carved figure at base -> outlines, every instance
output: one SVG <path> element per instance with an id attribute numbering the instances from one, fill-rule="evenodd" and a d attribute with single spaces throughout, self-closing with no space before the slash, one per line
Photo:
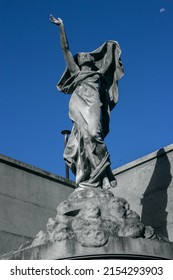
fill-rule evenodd
<path id="1" fill-rule="evenodd" d="M 73 56 L 70 51 L 64 27 L 63 22 L 60 18 L 56 19 L 50 15 L 50 20 L 59 27 L 60 37 L 60 42 L 67 67 L 60 80 L 57 85 L 58 90 L 67 94 L 71 94 L 71 98 L 69 104 L 69 116 L 73 123 L 72 131 L 64 152 L 64 159 L 76 177 L 76 185 L 81 187 L 85 186 L 100 187 L 107 188 L 116 186 L 116 181 L 112 173 L 110 166 L 110 157 L 106 146 L 104 140 L 109 131 L 110 112 L 114 107 L 118 100 L 118 81 L 123 75 L 123 67 L 120 59 L 121 51 L 117 42 L 113 41 L 107 41 L 100 47 L 94 51 L 90 52 L 85 52 L 79 53 Z"/>

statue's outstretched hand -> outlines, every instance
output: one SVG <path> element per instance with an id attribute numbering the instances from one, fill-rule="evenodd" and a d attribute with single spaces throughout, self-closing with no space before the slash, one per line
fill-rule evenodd
<path id="1" fill-rule="evenodd" d="M 63 23 L 63 21 L 59 18 L 55 19 L 57 18 L 55 18 L 51 15 L 50 14 L 50 18 L 49 18 L 51 22 L 57 25 L 62 25 Z"/>

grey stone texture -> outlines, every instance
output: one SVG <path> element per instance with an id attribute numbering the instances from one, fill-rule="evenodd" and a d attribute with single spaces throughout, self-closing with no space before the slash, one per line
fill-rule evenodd
<path id="1" fill-rule="evenodd" d="M 5 260 L 41 260 L 80 259 L 95 259 L 100 258 L 107 259 L 105 258 L 118 259 L 173 259 L 173 243 L 166 242 L 162 242 L 155 240 L 145 239 L 141 238 L 135 239 L 128 237 L 120 237 L 114 238 L 112 237 L 107 244 L 101 247 L 84 247 L 73 239 L 69 239 L 58 242 L 44 244 L 39 246 L 26 248 L 13 253 L 10 253 L 3 256 L 2 255 L 0 259 Z"/>
<path id="2" fill-rule="evenodd" d="M 18 248 L 27 241 L 33 239 L 39 231 L 46 229 L 46 223 L 50 217 L 55 217 L 57 206 L 73 192 L 74 188 L 74 182 L 66 180 L 66 179 L 34 167 L 1 155 L 0 158 L 0 217 L 1 221 L 0 226 L 0 255 Z M 142 222 L 146 225 L 152 226 L 159 233 L 164 235 L 173 241 L 173 223 L 172 219 L 173 207 L 173 183 L 172 179 L 173 169 L 173 144 L 162 149 L 114 170 L 113 173 L 116 177 L 117 181 L 117 187 L 111 190 L 115 196 L 122 197 L 127 200 L 133 210 L 141 216 Z"/>
<path id="3" fill-rule="evenodd" d="M 0 254 L 19 248 L 20 245 L 32 239 L 40 230 L 45 228 L 48 218 L 55 215 L 57 205 L 69 195 L 74 190 L 74 183 L 64 178 L 50 173 L 2 155 L 0 157 L 0 234 Z"/>
<path id="4" fill-rule="evenodd" d="M 117 180 L 117 188 L 113 189 L 113 193 L 117 196 L 121 196 L 126 199 L 127 199 L 133 210 L 137 212 L 141 217 L 141 221 L 146 225 L 151 226 L 159 233 L 169 238 L 170 241 L 173 241 L 173 218 L 172 220 L 173 212 L 173 181 L 172 177 L 173 173 L 173 145 L 168 146 L 148 155 L 114 170 L 113 169 L 113 173 Z"/>
<path id="5" fill-rule="evenodd" d="M 164 237 L 157 235 L 152 227 L 147 227 L 140 221 L 140 217 L 137 213 L 130 209 L 130 204 L 123 198 L 115 197 L 110 190 L 105 190 L 100 187 L 96 188 L 90 187 L 78 187 L 73 193 L 69 195 L 67 199 L 60 203 L 57 208 L 57 216 L 49 219 L 47 225 L 45 232 L 40 231 L 30 246 L 37 246 L 51 242 L 60 242 L 67 239 L 73 239 L 84 247 L 101 247 L 108 243 L 111 237 L 125 237 L 155 239 L 162 241 L 167 241 Z"/>

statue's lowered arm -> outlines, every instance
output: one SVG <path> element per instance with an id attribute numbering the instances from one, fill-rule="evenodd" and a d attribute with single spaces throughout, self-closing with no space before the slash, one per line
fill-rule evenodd
<path id="1" fill-rule="evenodd" d="M 77 72 L 79 68 L 78 67 L 74 60 L 74 59 L 69 49 L 69 46 L 63 22 L 59 17 L 58 19 L 54 18 L 51 14 L 50 19 L 50 21 L 55 24 L 59 27 L 60 39 L 60 43 L 61 47 L 67 67 L 71 73 L 73 73 Z"/>

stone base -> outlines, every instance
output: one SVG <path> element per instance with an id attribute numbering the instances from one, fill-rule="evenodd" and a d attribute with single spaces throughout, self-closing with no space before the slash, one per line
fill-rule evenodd
<path id="1" fill-rule="evenodd" d="M 105 190 L 101 188 L 85 188 L 77 188 L 67 199 L 57 206 L 57 216 L 48 220 L 46 232 L 39 232 L 33 242 L 25 244 L 15 252 L 10 253 L 1 257 L 1 259 L 30 260 L 61 259 L 96 259 L 100 258 L 123 259 L 173 259 L 173 243 L 169 242 L 162 237 L 156 234 L 153 228 L 149 226 L 145 226 L 141 221 L 139 215 L 131 209 L 129 204 L 124 198 L 116 197 L 109 190 Z"/>
<path id="2" fill-rule="evenodd" d="M 135 239 L 126 237 L 111 237 L 108 242 L 108 243 L 101 247 L 83 247 L 74 239 L 69 240 L 69 239 L 59 242 L 49 243 L 41 245 L 34 247 L 28 247 L 19 251 L 7 254 L 1 257 L 1 259 L 6 260 L 50 260 L 73 259 L 136 259 L 173 259 L 173 243 L 169 242 L 139 238 Z"/>

